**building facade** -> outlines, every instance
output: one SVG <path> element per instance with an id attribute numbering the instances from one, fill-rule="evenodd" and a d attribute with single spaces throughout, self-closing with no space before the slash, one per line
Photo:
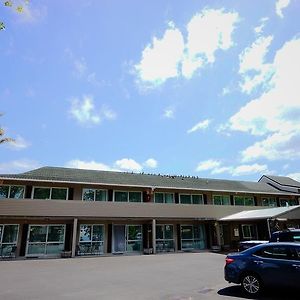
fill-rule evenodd
<path id="1" fill-rule="evenodd" d="M 5 257 L 14 251 L 17 257 L 44 257 L 98 255 L 129 253 L 161 253 L 210 249 L 230 248 L 235 247 L 237 242 L 244 239 L 256 239 L 265 234 L 267 223 L 261 224 L 262 220 L 250 219 L 238 221 L 221 219 L 246 210 L 258 210 L 271 207 L 298 206 L 300 194 L 298 190 L 286 191 L 268 183 L 265 179 L 261 182 L 248 182 L 165 175 L 160 175 L 84 170 L 66 168 L 44 167 L 21 174 L 4 174 L 0 176 L 0 256 Z M 296 213 L 295 226 L 299 224 Z"/>

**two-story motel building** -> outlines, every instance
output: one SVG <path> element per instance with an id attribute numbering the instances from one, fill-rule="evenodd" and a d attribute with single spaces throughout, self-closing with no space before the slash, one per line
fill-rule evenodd
<path id="1" fill-rule="evenodd" d="M 16 249 L 16 257 L 49 257 L 67 254 L 73 257 L 79 255 L 102 255 L 126 253 L 150 253 L 196 251 L 218 247 L 235 247 L 238 240 L 265 238 L 270 230 L 270 221 L 272 217 L 283 216 L 295 227 L 299 226 L 300 212 L 299 200 L 300 196 L 300 183 L 286 177 L 264 176 L 257 182 L 206 179 L 190 176 L 155 175 L 52 167 L 44 167 L 23 173 L 0 175 L 0 256 L 4 257 L 8 255 L 12 248 Z M 237 217 L 242 211 L 253 211 L 251 219 Z M 255 213 L 263 210 L 267 212 L 272 211 L 271 215 Z"/>

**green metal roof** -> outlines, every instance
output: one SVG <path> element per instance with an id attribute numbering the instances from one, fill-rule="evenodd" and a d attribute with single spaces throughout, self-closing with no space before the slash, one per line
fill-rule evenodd
<path id="1" fill-rule="evenodd" d="M 253 193 L 287 195 L 295 195 L 294 193 L 288 192 L 282 192 L 271 186 L 265 183 L 258 182 L 240 181 L 212 179 L 200 178 L 193 176 L 159 175 L 139 173 L 102 171 L 56 167 L 55 167 L 44 167 L 20 174 L 8 174 L 0 175 L 0 179 L 5 179 L 41 181 L 72 183 L 93 184 L 119 186 L 130 186 L 156 188 L 185 189 L 196 190 L 232 192 Z"/>

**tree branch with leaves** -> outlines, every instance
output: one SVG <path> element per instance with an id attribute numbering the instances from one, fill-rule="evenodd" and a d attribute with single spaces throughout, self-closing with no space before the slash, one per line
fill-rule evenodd
<path id="1" fill-rule="evenodd" d="M 0 127 L 0 144 L 8 142 L 13 142 L 16 141 L 12 138 L 6 137 L 4 137 L 5 133 L 5 130 L 4 129 Z M 4 114 L 0 113 L 0 117 L 1 116 Z"/>
<path id="2" fill-rule="evenodd" d="M 4 6 L 12 9 L 18 13 L 22 13 L 24 8 L 24 5 L 28 5 L 29 4 L 29 0 L 22 0 L 20 1 L 2 1 Z M 5 29 L 5 25 L 3 21 L 0 20 L 0 30 L 4 30 Z"/>

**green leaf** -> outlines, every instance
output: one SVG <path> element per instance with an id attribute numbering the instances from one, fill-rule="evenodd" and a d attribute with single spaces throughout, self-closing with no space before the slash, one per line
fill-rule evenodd
<path id="1" fill-rule="evenodd" d="M 16 10 L 18 13 L 22 13 L 23 11 L 23 7 L 22 6 L 18 6 L 16 9 Z"/>
<path id="2" fill-rule="evenodd" d="M 5 28 L 5 26 L 3 22 L 0 22 L 0 30 L 4 30 Z"/>
<path id="3" fill-rule="evenodd" d="M 10 7 L 12 7 L 12 2 L 10 1 L 5 1 L 4 5 Z"/>

